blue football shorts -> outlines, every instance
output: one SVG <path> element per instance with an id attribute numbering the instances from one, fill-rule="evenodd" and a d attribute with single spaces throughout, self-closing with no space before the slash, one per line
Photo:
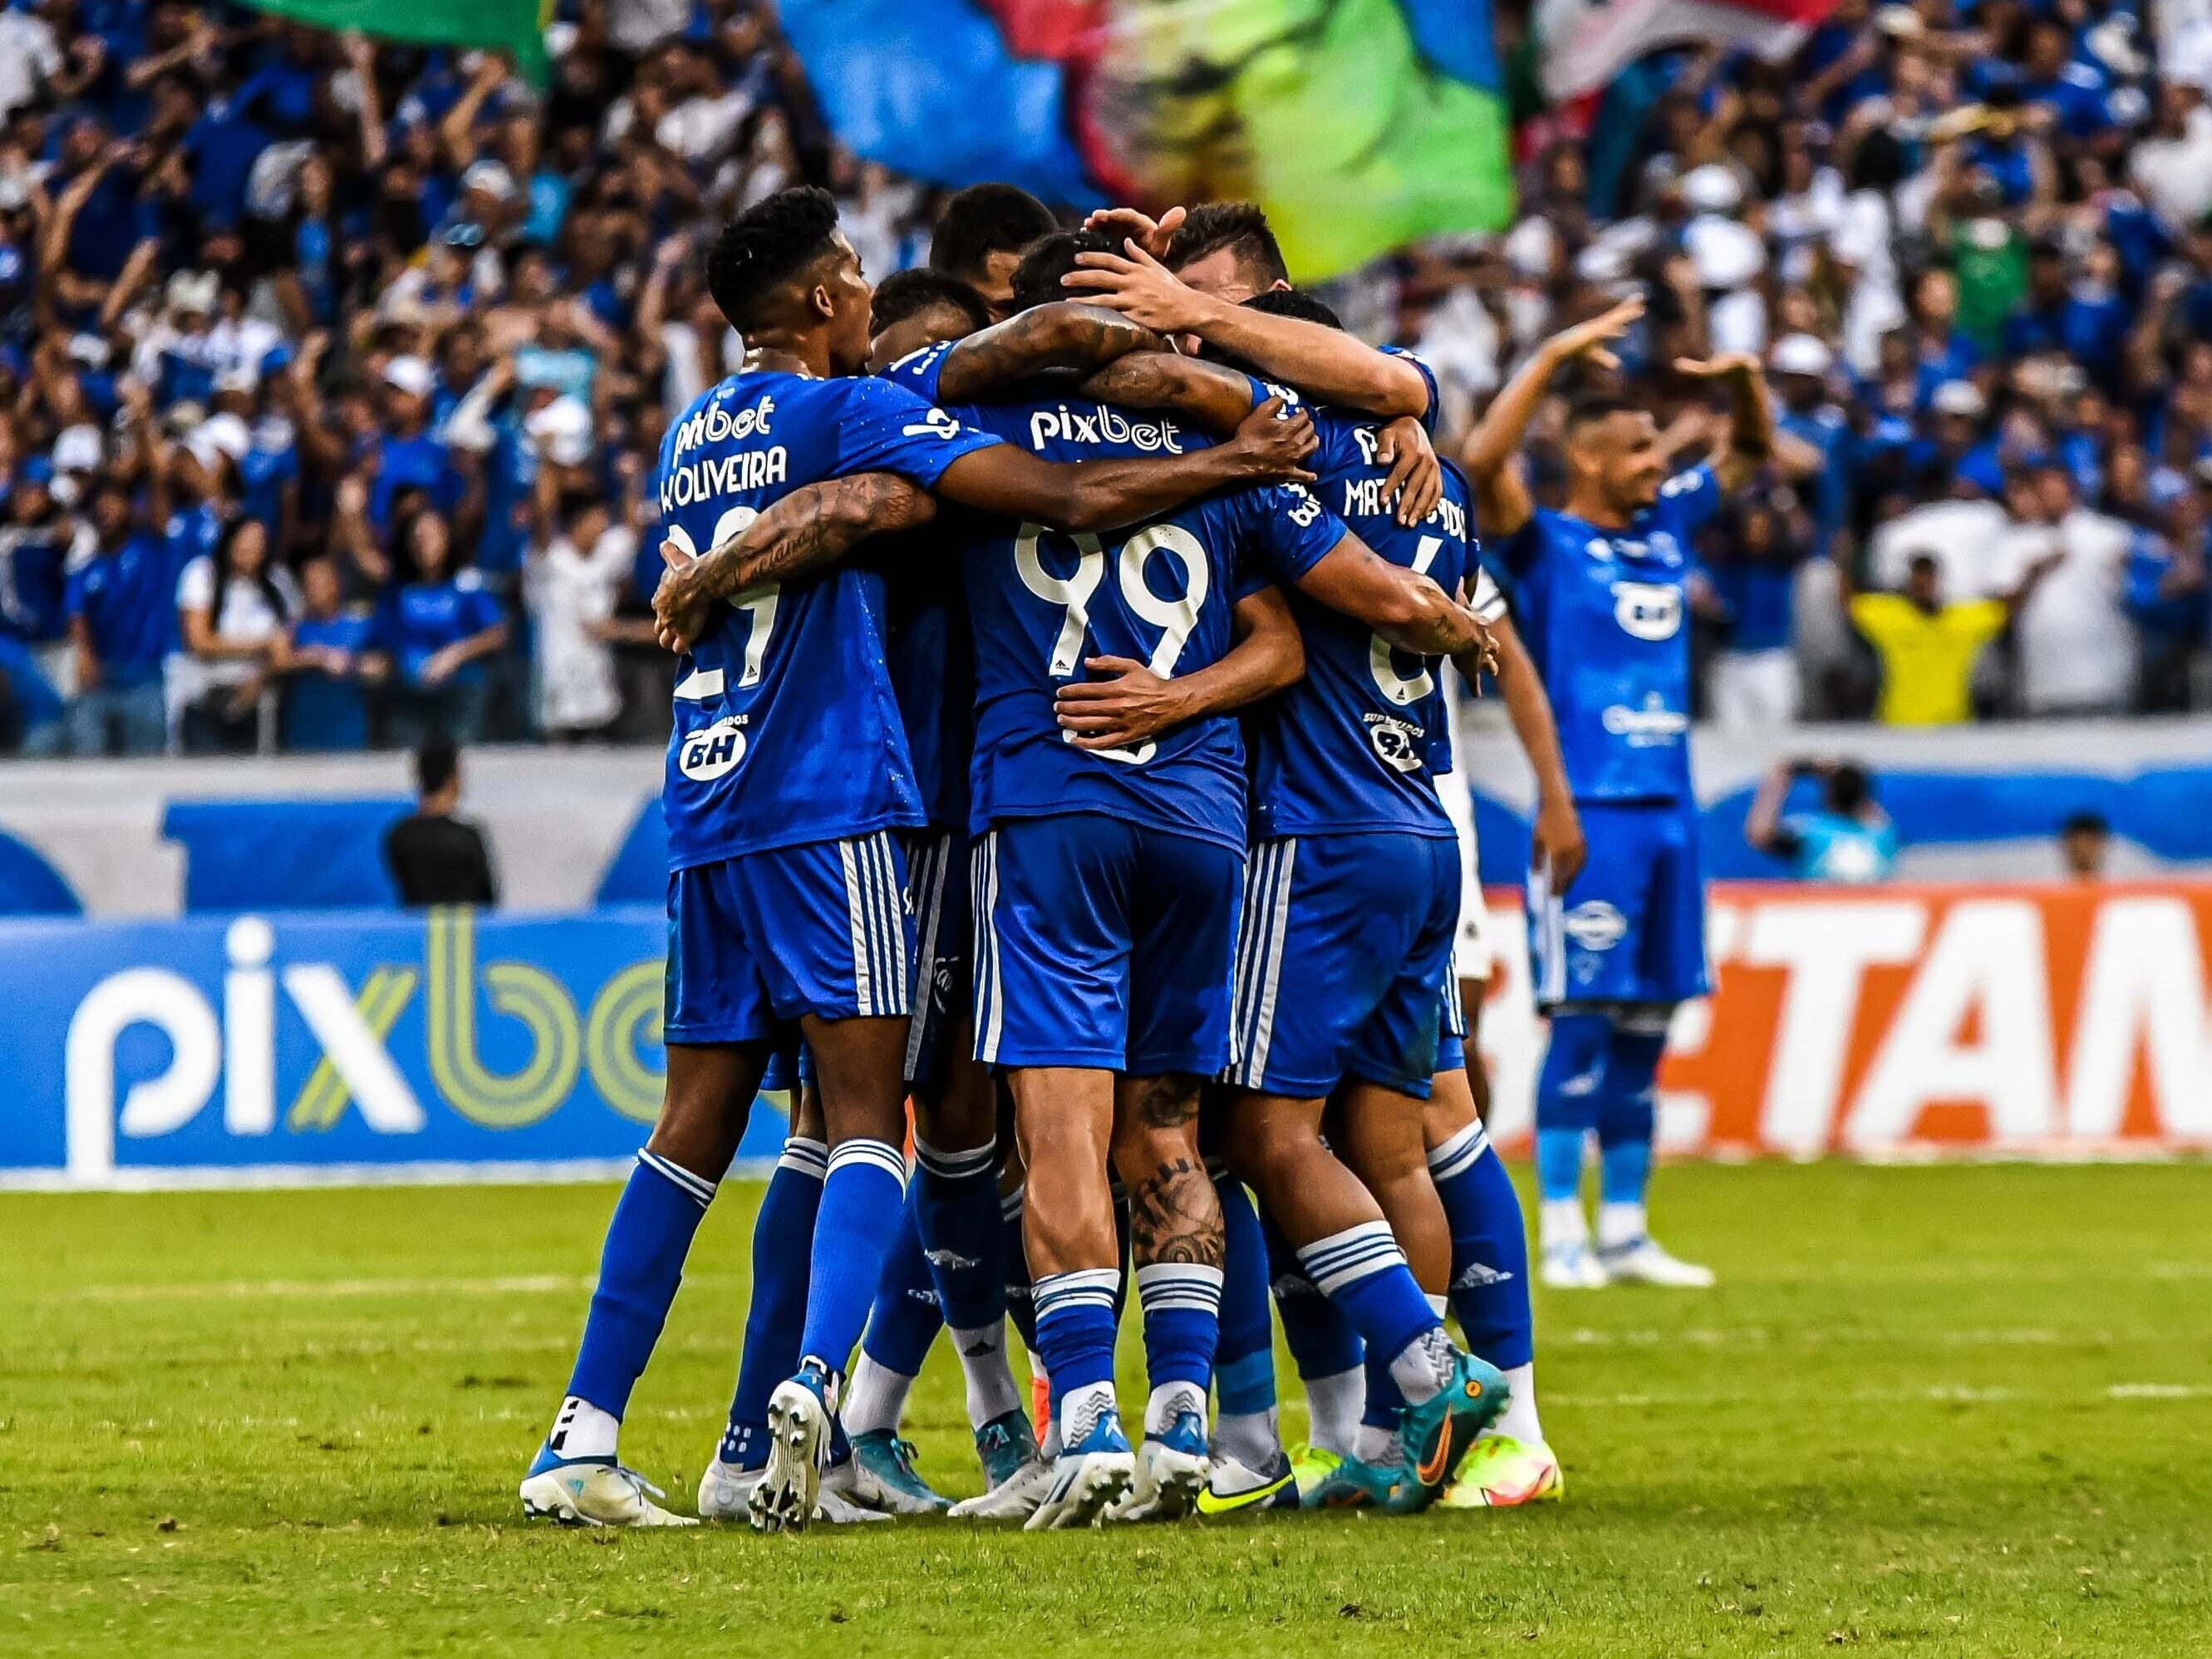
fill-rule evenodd
<path id="1" fill-rule="evenodd" d="M 1528 890 L 1531 961 L 1536 1003 L 1545 1010 L 1584 1004 L 1676 1003 L 1705 994 L 1710 988 L 1705 961 L 1704 891 L 1695 809 L 1680 804 L 1595 801 L 1578 804 L 1589 849 L 1588 863 L 1565 898 L 1549 892 L 1540 872 L 1531 871 Z"/>

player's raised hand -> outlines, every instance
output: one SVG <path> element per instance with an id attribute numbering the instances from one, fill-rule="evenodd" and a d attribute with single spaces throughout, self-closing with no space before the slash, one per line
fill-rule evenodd
<path id="1" fill-rule="evenodd" d="M 1619 368 L 1619 358 L 1607 348 L 1611 343 L 1619 340 L 1644 313 L 1645 302 L 1640 293 L 1628 297 L 1598 316 L 1565 329 L 1546 342 L 1544 350 L 1559 364 L 1580 357 L 1608 370 Z"/>
<path id="2" fill-rule="evenodd" d="M 1376 463 L 1390 468 L 1383 485 L 1383 500 L 1396 501 L 1395 520 L 1401 526 L 1412 526 L 1426 518 L 1443 495 L 1442 468 L 1425 427 L 1416 416 L 1401 416 L 1380 428 L 1375 451 Z"/>
<path id="3" fill-rule="evenodd" d="M 1242 460 L 1247 481 L 1256 483 L 1313 483 L 1315 475 L 1302 465 L 1318 446 L 1310 416 L 1302 409 L 1285 414 L 1286 406 L 1280 398 L 1271 398 L 1249 414 L 1224 448 Z"/>
<path id="4" fill-rule="evenodd" d="M 665 568 L 653 599 L 656 641 L 667 650 L 679 655 L 688 653 L 705 628 L 712 602 L 699 596 L 694 577 L 700 563 L 696 555 L 681 549 L 673 540 L 664 540 L 659 550 Z"/>
<path id="5" fill-rule="evenodd" d="M 1676 373 L 1692 379 L 1711 380 L 1735 377 L 1757 378 L 1762 371 L 1761 362 L 1756 355 L 1745 352 L 1728 352 L 1704 360 L 1677 357 L 1672 365 Z"/>
<path id="6" fill-rule="evenodd" d="M 1083 228 L 1097 233 L 1133 240 L 1155 258 L 1164 259 L 1174 234 L 1188 216 L 1186 210 L 1179 205 L 1166 210 L 1157 222 L 1139 210 L 1126 207 L 1096 210 L 1086 217 Z"/>
<path id="7" fill-rule="evenodd" d="M 1085 252 L 1076 255 L 1078 269 L 1063 276 L 1063 285 L 1080 295 L 1122 313 L 1141 325 L 1167 336 L 1196 332 L 1207 315 L 1208 301 L 1171 273 L 1135 239 L 1123 240 L 1127 257 L 1104 252 Z"/>
<path id="8" fill-rule="evenodd" d="M 1070 682 L 1055 693 L 1055 719 L 1074 746 L 1091 750 L 1133 748 L 1189 717 L 1184 696 L 1176 682 L 1155 675 L 1145 663 L 1114 656 L 1085 658 L 1085 667 L 1092 673 L 1111 675 L 1110 678 Z"/>

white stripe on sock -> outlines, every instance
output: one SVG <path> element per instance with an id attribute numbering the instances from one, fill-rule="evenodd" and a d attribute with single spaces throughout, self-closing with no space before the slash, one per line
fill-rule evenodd
<path id="1" fill-rule="evenodd" d="M 792 1136 L 785 1140 L 777 1167 L 821 1179 L 826 1175 L 830 1151 L 825 1142 Z"/>
<path id="2" fill-rule="evenodd" d="M 1032 1290 L 1032 1307 L 1040 1320 L 1048 1313 L 1068 1308 L 1090 1306 L 1110 1309 L 1121 1285 L 1121 1273 L 1118 1267 L 1073 1270 L 1036 1278 Z"/>
<path id="3" fill-rule="evenodd" d="M 939 1151 L 917 1137 L 915 1145 L 917 1164 L 941 1178 L 951 1179 L 975 1174 L 994 1164 L 996 1158 L 995 1139 L 975 1149 L 951 1152 Z"/>
<path id="4" fill-rule="evenodd" d="M 1179 1310 L 1218 1313 L 1224 1279 L 1222 1270 L 1198 1265 L 1155 1264 L 1137 1267 L 1135 1276 L 1140 1306 L 1146 1311 Z"/>
<path id="5" fill-rule="evenodd" d="M 855 1165 L 868 1165 L 879 1169 L 896 1181 L 902 1194 L 908 1172 L 901 1150 L 884 1141 L 862 1137 L 843 1140 L 830 1151 L 827 1162 L 826 1176 L 833 1176 L 842 1168 Z"/>
<path id="6" fill-rule="evenodd" d="M 1447 1180 L 1474 1166 L 1489 1146 L 1485 1126 L 1479 1121 L 1468 1126 L 1429 1152 L 1426 1159 L 1433 1181 Z"/>
<path id="7" fill-rule="evenodd" d="M 1299 1264 L 1324 1295 L 1332 1295 L 1374 1273 L 1405 1265 L 1405 1258 L 1385 1222 L 1377 1221 L 1358 1224 L 1297 1249 Z"/>
<path id="8" fill-rule="evenodd" d="M 637 1155 L 640 1164 L 663 1176 L 704 1208 L 711 1202 L 716 1189 L 715 1182 L 674 1164 L 667 1158 L 647 1149 L 641 1149 Z"/>

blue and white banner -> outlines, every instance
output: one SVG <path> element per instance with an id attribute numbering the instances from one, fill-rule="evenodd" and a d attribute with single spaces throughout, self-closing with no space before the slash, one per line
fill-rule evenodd
<path id="1" fill-rule="evenodd" d="M 441 1178 L 461 1173 L 600 1174 L 641 1146 L 661 1103 L 665 919 L 650 908 L 622 908 L 561 919 L 501 920 L 459 908 L 419 914 L 255 915 L 136 924 L 54 921 L 0 921 L 0 1004 L 9 1010 L 9 1040 L 0 1047 L 0 1179 L 18 1184 L 167 1185 L 205 1181 Z M 773 1158 L 783 1133 L 780 1115 L 758 1104 L 741 1158 Z"/>

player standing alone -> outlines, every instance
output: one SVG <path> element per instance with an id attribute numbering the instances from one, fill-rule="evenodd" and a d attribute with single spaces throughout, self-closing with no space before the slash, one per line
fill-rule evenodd
<path id="1" fill-rule="evenodd" d="M 1688 751 L 1691 666 L 1685 584 L 1692 568 L 1691 536 L 1763 465 L 1772 445 L 1772 418 L 1757 358 L 1740 354 L 1674 365 L 1680 374 L 1725 382 L 1733 404 L 1727 435 L 1707 464 L 1670 477 L 1652 414 L 1614 396 L 1583 398 L 1569 411 L 1565 436 L 1568 490 L 1562 511 L 1535 509 L 1511 460 L 1554 374 L 1577 357 L 1595 356 L 1642 314 L 1639 299 L 1545 341 L 1501 392 L 1469 441 L 1467 460 L 1485 542 L 1515 583 L 1522 631 L 1549 690 L 1589 853 L 1571 907 L 1540 863 L 1530 873 L 1532 951 L 1538 1003 L 1551 1017 L 1551 1040 L 1538 1085 L 1536 1144 L 1544 1279 L 1558 1288 L 1589 1288 L 1613 1280 L 1692 1287 L 1711 1284 L 1710 1271 L 1675 1260 L 1650 1237 L 1646 1218 L 1658 1066 L 1672 1010 L 1709 989 L 1704 949 L 1704 897 Z M 1594 1130 L 1601 1149 L 1601 1197 L 1594 1253 L 1579 1195 L 1585 1141 Z"/>

